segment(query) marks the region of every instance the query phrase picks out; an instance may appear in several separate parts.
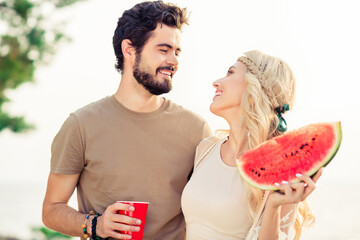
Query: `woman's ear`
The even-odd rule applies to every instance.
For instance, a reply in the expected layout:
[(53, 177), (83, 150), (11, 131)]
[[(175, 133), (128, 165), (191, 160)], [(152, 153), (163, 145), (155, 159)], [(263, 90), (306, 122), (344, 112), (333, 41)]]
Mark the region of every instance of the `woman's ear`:
[(122, 51), (124, 58), (124, 63), (126, 59), (131, 62), (133, 62), (135, 59), (135, 55), (136, 51), (134, 47), (133, 48), (132, 43), (129, 39), (125, 39), (122, 41), (121, 48), (122, 46)]

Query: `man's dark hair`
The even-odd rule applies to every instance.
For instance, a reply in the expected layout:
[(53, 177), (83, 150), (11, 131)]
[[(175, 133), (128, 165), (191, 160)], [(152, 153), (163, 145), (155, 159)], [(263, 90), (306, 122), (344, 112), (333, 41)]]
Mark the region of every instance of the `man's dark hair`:
[(145, 44), (151, 35), (151, 32), (156, 29), (158, 23), (162, 23), (169, 26), (177, 28), (181, 30), (183, 24), (188, 24), (186, 8), (181, 9), (175, 5), (163, 3), (162, 1), (155, 1), (153, 2), (144, 2), (137, 4), (132, 8), (124, 12), (121, 18), (119, 18), (113, 38), (113, 45), (116, 57), (116, 61), (115, 68), (121, 73), (123, 69), (123, 55), (121, 46), (123, 39), (128, 39), (132, 42), (132, 46), (135, 47), (136, 53), (140, 54)]

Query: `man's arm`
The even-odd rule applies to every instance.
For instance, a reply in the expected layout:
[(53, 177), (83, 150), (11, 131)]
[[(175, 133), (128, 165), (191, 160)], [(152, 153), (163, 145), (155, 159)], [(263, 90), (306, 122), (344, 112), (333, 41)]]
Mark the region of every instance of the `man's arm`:
[(45, 198), (43, 204), (42, 218), (43, 222), (46, 226), (50, 228), (66, 235), (73, 236), (82, 236), (83, 234), (81, 226), (84, 223), (86, 214), (82, 214), (77, 211), (69, 206), (68, 202), (74, 191), (78, 181), (80, 174), (68, 175), (62, 175), (51, 173), (49, 175), (47, 188)]
[[(86, 213), (80, 213), (68, 205), (68, 202), (73, 193), (78, 181), (80, 174), (68, 175), (62, 175), (51, 173), (50, 172), (47, 189), (43, 205), (42, 219), (44, 224), (48, 227), (63, 234), (71, 236), (83, 236), (82, 225), (85, 221)], [(140, 225), (140, 220), (116, 213), (120, 210), (132, 211), (134, 210), (132, 206), (126, 204), (114, 203), (107, 208), (102, 216), (98, 218), (98, 221), (96, 231), (98, 236), (105, 238), (106, 237), (112, 237), (120, 239), (131, 239), (130, 235), (121, 234), (117, 231), (122, 230), (135, 232), (139, 231), (139, 227), (129, 225)], [(87, 232), (91, 237), (91, 221), (93, 217), (91, 216), (87, 222)]]

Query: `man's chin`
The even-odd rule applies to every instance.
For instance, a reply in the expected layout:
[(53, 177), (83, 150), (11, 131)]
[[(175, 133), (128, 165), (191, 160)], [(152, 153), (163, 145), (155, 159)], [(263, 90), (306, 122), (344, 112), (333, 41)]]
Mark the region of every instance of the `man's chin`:
[(169, 88), (165, 88), (167, 89), (161, 88), (157, 88), (147, 89), (151, 94), (159, 96), (157, 95), (160, 95), (165, 94), (170, 92), (171, 91), (171, 87)]
[(150, 80), (149, 79), (146, 81), (142, 80), (141, 78), (139, 79), (134, 76), (138, 83), (144, 87), (150, 94), (155, 95), (160, 95), (168, 93), (172, 90), (172, 84), (171, 80), (167, 79), (164, 77), (160, 77), (154, 78)]
[(163, 84), (167, 83), (169, 85), (173, 84), (172, 83), (172, 78), (170, 79), (164, 76), (163, 77), (160, 73), (160, 76), (157, 77), (156, 80), (158, 83)]
[[(156, 86), (152, 87), (152, 91), (151, 91), (148, 89), (150, 93), (154, 94), (155, 95), (159, 95), (169, 93), (172, 89), (172, 84), (171, 80), (165, 79), (163, 79), (163, 82), (158, 81), (159, 84)], [(153, 92), (155, 92), (155, 93), (151, 93)], [(156, 92), (158, 94), (155, 94)]]

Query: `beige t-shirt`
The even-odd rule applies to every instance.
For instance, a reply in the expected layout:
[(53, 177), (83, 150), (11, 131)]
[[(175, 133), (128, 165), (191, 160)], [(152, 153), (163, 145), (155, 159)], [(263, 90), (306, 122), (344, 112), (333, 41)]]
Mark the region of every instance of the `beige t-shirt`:
[[(204, 158), (195, 169), (191, 178), (184, 189), (181, 202), (186, 224), (186, 240), (236, 240), (245, 239), (252, 224), (252, 220), (249, 214), (247, 202), (246, 189), (243, 181), (236, 167), (229, 166), (224, 163), (221, 158), (220, 151), (221, 145), (225, 142), (227, 138), (222, 138), (216, 142), (215, 146)], [(209, 140), (205, 139), (202, 143)]]
[(168, 100), (156, 111), (149, 113), (140, 113), (129, 110), (116, 100), (114, 96), (110, 96), (88, 105), (78, 110), (70, 115), (54, 139), (52, 146), (51, 171), (57, 174), (72, 174), (81, 173), (77, 187), (79, 211), (86, 214), (91, 210), (102, 214), (107, 206), (119, 200), (145, 201), (150, 202), (145, 227), (144, 239), (170, 240), (182, 239), (185, 227), (180, 204), (181, 194), (193, 165), (193, 161), (197, 144), (204, 138), (211, 134), (208, 124), (200, 117)]

